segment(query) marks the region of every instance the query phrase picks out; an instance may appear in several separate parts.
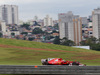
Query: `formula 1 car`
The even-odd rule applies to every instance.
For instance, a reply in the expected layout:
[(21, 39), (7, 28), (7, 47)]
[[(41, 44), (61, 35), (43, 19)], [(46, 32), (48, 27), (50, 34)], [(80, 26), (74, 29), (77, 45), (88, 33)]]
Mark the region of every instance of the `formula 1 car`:
[(87, 66), (76, 61), (66, 61), (61, 58), (49, 58), (47, 59), (41, 59), (42, 65), (66, 65), (71, 66), (75, 65), (80, 66)]

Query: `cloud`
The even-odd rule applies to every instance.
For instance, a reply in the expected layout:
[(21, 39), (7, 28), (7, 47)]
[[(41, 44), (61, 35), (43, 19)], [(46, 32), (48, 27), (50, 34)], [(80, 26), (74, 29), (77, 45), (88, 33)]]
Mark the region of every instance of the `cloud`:
[(52, 18), (58, 17), (58, 15), (57, 17), (58, 13), (66, 13), (68, 11), (73, 11), (75, 15), (76, 14), (83, 16), (87, 15), (85, 16), (91, 15), (92, 10), (100, 6), (100, 0), (0, 0), (0, 5), (7, 4), (14, 5), (18, 5), (19, 7), (19, 17), (22, 19), (27, 19), (31, 18), (30, 19), (36, 15), (40, 17), (46, 17), (44, 16), (48, 14), (52, 16), (54, 17)]
[(13, 4), (11, 3), (15, 4), (19, 4), (30, 3), (43, 3), (49, 1), (47, 0), (0, 0), (0, 4)]

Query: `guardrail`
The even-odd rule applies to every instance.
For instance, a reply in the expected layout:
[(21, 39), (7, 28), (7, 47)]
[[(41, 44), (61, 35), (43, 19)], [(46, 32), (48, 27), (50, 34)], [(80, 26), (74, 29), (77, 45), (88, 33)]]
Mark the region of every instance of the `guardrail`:
[(49, 75), (54, 74), (58, 74), (62, 75), (60, 74), (73, 75), (100, 75), (100, 66), (65, 66), (67, 65), (63, 66), (17, 66), (11, 65), (13, 66), (9, 65), (1, 65), (0, 68), (0, 74), (51, 74)]

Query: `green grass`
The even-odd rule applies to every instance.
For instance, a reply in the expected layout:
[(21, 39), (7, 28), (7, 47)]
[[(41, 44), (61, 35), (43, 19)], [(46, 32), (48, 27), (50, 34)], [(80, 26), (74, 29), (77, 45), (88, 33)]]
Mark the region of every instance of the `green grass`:
[[(99, 51), (89, 50), (76, 48), (64, 46), (57, 45), (51, 44), (42, 43), (38, 42), (34, 42), (19, 40), (12, 39), (8, 39), (0, 38), (0, 45), (4, 45), (17, 46), (23, 47), (34, 48), (44, 49), (45, 50), (30, 49), (12, 48), (14, 47), (10, 48), (4, 47), (0, 47), (0, 64), (3, 65), (41, 65), (41, 59), (50, 58), (62, 58), (66, 60), (76, 61), (80, 61), (80, 62), (85, 64), (90, 65), (100, 66), (100, 53)], [(51, 49), (48, 51), (45, 49)], [(50, 51), (51, 50), (57, 50), (55, 51)]]

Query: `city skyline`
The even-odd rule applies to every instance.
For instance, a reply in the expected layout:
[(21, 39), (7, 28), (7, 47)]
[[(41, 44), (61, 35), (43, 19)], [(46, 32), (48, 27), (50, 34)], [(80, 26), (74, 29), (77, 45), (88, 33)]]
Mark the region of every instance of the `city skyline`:
[(98, 8), (100, 6), (99, 3), (100, 5), (100, 0), (91, 0), (93, 1), (89, 0), (69, 0), (71, 1), (63, 0), (60, 1), (56, 0), (25, 0), (27, 1), (23, 0), (0, 0), (0, 5), (8, 4), (9, 5), (18, 5), (19, 9), (19, 19), (25, 21), (30, 20), (28, 19), (33, 19), (35, 15), (39, 17), (41, 19), (42, 19), (46, 16), (44, 15), (49, 15), (54, 19), (58, 19), (58, 13), (67, 13), (68, 11), (72, 11), (73, 13), (81, 16), (83, 17), (87, 16), (86, 17), (90, 15), (92, 15), (92, 13), (93, 9)]

